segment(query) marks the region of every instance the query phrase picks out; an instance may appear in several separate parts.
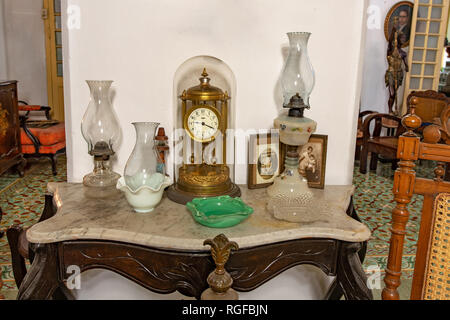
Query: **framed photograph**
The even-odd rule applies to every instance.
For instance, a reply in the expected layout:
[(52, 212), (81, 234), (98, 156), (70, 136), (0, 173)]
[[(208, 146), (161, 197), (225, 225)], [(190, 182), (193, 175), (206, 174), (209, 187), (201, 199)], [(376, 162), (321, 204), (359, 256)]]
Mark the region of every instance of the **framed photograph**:
[(280, 149), (279, 134), (272, 132), (265, 134), (258, 134), (250, 135), (249, 144), (249, 154), (248, 177), (248, 189), (254, 189), (267, 187), (273, 184), (274, 180), (280, 173)]
[[(299, 173), (305, 177), (308, 181), (308, 184), (310, 188), (324, 189), (325, 185), (326, 162), (327, 154), (327, 149), (328, 135), (322, 135), (312, 134), (309, 141), (306, 145), (299, 147)], [(286, 145), (282, 144), (280, 155), (281, 156), (280, 160), (285, 158), (286, 150)], [(280, 167), (280, 172), (284, 172), (284, 159)]]
[(399, 42), (401, 43), (401, 47), (405, 47), (409, 46), (409, 43), (411, 31), (412, 18), (414, 5), (412, 2), (406, 1), (401, 1), (396, 4), (391, 8), (386, 16), (384, 26), (384, 31), (387, 42), (392, 42), (394, 32), (399, 30)]

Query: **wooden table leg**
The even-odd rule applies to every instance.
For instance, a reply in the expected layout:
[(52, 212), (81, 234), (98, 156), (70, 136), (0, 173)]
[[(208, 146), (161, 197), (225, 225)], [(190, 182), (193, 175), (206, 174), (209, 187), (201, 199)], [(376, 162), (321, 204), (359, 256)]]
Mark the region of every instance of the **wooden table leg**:
[[(53, 299), (56, 291), (64, 286), (64, 283), (59, 279), (60, 275), (58, 263), (58, 259), (57, 244), (37, 244), (35, 250), (35, 258), (19, 289), (18, 298), (20, 300), (44, 300)], [(61, 295), (57, 294), (59, 298)]]
[(325, 300), (341, 300), (341, 299), (344, 294), (341, 287), (340, 288), (339, 282), (336, 278), (332, 283), (325, 297)]
[(326, 298), (333, 299), (338, 298), (339, 286), (347, 300), (373, 300), (373, 296), (371, 291), (367, 286), (367, 278), (362, 268), (360, 256), (358, 254), (362, 247), (362, 243), (356, 243), (342, 242), (338, 257), (337, 276), (336, 280)]

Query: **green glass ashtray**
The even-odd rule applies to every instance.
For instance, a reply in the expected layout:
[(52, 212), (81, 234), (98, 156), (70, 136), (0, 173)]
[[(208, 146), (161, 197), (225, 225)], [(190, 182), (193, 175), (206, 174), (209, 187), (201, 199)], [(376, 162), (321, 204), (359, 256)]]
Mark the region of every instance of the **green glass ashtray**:
[(240, 223), (249, 217), (253, 213), (254, 209), (248, 206), (239, 198), (233, 198), (229, 196), (218, 196), (220, 197), (202, 198), (196, 198), (186, 204), (187, 208), (190, 210), (195, 221), (205, 226), (212, 228), (226, 228), (234, 226)]

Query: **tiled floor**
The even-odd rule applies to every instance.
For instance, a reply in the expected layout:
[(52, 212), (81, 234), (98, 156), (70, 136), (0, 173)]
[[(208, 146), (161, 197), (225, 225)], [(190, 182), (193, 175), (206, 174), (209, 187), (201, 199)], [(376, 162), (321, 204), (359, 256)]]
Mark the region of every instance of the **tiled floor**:
[[(360, 217), (372, 231), (372, 236), (369, 242), (367, 255), (364, 267), (366, 271), (379, 268), (383, 277), (387, 259), (390, 234), (391, 209), (395, 206), (392, 194), (393, 172), (388, 164), (380, 164), (377, 173), (370, 172), (364, 175), (359, 173), (359, 166), (356, 162), (353, 182), (356, 187), (354, 199), (356, 208)], [(14, 173), (6, 174), (0, 177), (0, 203), (4, 213), (0, 229), (5, 230), (13, 224), (20, 224), (24, 226), (29, 226), (35, 223), (43, 209), (46, 184), (50, 181), (66, 181), (66, 158), (61, 156), (58, 160), (58, 174), (55, 178), (51, 173), (49, 159), (43, 159), (32, 163), (24, 178), (20, 178)], [(417, 196), (413, 198), (412, 204), (410, 208), (411, 214), (405, 248), (403, 283), (400, 292), (402, 299), (408, 299), (413, 267), (414, 267), (415, 243), (417, 239), (420, 221), (419, 216), (419, 210), (423, 198)], [(13, 300), (18, 292), (13, 278), (9, 248), (5, 235), (0, 241), (0, 263), (4, 285), (1, 292), (8, 298)], [(432, 168), (428, 162), (416, 168), (419, 176), (430, 176)], [(379, 290), (374, 290), (374, 297), (380, 299)]]
[[(47, 157), (39, 160), (29, 160), (30, 166), (26, 168), (26, 172), (24, 178), (20, 178), (16, 172), (8, 172), (0, 177), (0, 204), (3, 211), (3, 215), (1, 223), (1, 230), (5, 230), (12, 225), (17, 224), (26, 227), (30, 226), (37, 222), (44, 206), (44, 197), (47, 183), (52, 181), (57, 182), (66, 181), (66, 159), (64, 155), (57, 158), (58, 171), (58, 176), (52, 176), (50, 161)], [(0, 265), (2, 273), (3, 285), (1, 292), (8, 298), (14, 299), (17, 291), (12, 271), (11, 262), (11, 257), (6, 234), (0, 240)]]

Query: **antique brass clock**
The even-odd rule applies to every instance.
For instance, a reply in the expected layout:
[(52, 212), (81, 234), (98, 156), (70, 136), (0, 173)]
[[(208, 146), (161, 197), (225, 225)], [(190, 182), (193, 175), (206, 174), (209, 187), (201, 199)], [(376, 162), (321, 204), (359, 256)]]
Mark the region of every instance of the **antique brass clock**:
[(178, 173), (176, 183), (170, 187), (167, 193), (168, 197), (175, 202), (185, 204), (194, 198), (203, 197), (210, 197), (223, 195), (240, 196), (240, 189), (230, 180), (230, 169), (226, 163), (227, 141), (226, 131), (229, 127), (229, 110), (228, 105), (230, 98), (227, 92), (210, 84), (211, 80), (205, 68), (200, 79), (200, 84), (187, 90), (180, 96), (181, 102), (181, 116), (183, 123), (184, 134), (183, 149), (183, 163), (178, 169)]

